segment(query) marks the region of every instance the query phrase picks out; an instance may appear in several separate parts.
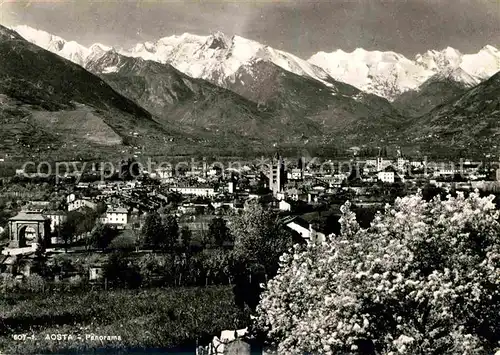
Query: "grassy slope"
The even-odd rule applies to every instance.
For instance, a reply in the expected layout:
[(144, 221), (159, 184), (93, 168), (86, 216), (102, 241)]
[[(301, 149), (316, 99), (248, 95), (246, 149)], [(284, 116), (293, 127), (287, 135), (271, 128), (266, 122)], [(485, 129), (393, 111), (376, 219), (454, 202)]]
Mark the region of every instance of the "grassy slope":
[[(228, 287), (187, 288), (168, 289), (101, 291), (93, 291), (79, 295), (69, 294), (7, 295), (0, 300), (0, 313), (2, 317), (0, 337), (0, 350), (8, 354), (37, 354), (67, 351), (71, 350), (88, 353), (94, 350), (103, 348), (101, 343), (93, 341), (61, 341), (45, 340), (46, 334), (81, 334), (85, 339), (85, 334), (108, 335), (121, 335), (121, 342), (104, 342), (113, 354), (130, 349), (172, 348), (183, 345), (192, 351), (197, 338), (206, 343), (222, 330), (244, 327), (248, 324), (248, 319), (238, 311), (232, 300), (232, 290)], [(37, 340), (15, 341), (12, 334), (27, 334), (35, 334)]]

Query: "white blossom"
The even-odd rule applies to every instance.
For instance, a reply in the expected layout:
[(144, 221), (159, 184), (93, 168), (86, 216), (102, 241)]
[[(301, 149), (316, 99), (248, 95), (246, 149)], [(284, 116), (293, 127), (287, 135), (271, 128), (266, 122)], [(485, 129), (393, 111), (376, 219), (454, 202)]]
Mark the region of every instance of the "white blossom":
[(377, 214), (370, 228), (362, 230), (357, 223), (348, 203), (342, 207), (341, 235), (332, 237), (322, 244), (313, 244), (291, 250), (291, 255), (282, 256), (280, 271), (276, 277), (269, 281), (258, 308), (257, 324), (278, 344), (278, 353), (300, 354), (309, 353), (319, 354), (356, 353), (361, 350), (361, 340), (371, 342), (379, 354), (478, 354), (492, 353), (498, 345), (500, 324), (500, 233), (499, 216), (491, 197), (482, 198), (475, 191), (466, 198), (463, 194), (443, 200), (436, 198), (428, 203), (419, 195), (398, 198), (393, 206), (387, 206), (384, 213)]

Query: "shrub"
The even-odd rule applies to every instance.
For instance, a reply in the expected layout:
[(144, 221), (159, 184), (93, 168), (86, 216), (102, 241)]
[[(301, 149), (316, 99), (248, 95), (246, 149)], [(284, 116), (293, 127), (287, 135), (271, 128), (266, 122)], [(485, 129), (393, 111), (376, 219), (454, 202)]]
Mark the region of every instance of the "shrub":
[(368, 230), (360, 228), (348, 203), (342, 208), (341, 235), (320, 245), (309, 245), (304, 248), (296, 247), (293, 253), (282, 256), (278, 276), (269, 282), (258, 309), (259, 314), (257, 324), (279, 346), (279, 353), (372, 354), (483, 354), (493, 352), (500, 339), (500, 234), (499, 213), (495, 208), (493, 197), (483, 198), (473, 192), (467, 199), (461, 194), (442, 201), (438, 195), (428, 203), (419, 195), (396, 199), (394, 206), (377, 215)]
[(36, 274), (32, 274), (32, 275), (27, 276), (20, 285), (21, 289), (32, 292), (41, 292), (45, 290), (46, 288), (46, 282), (40, 275)]
[(0, 278), (0, 290), (3, 290), (7, 292), (13, 291), (15, 290), (17, 286), (17, 282), (12, 274), (3, 274)]

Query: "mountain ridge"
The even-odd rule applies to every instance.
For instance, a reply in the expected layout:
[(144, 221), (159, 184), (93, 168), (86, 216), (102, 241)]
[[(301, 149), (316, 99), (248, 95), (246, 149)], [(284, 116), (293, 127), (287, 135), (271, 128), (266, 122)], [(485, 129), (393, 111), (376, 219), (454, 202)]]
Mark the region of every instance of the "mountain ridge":
[[(329, 53), (321, 51), (304, 60), (294, 55), (236, 35), (229, 36), (221, 32), (215, 32), (211, 35), (203, 36), (186, 33), (161, 38), (155, 41), (139, 43), (129, 49), (121, 49), (100, 45), (108, 50), (114, 50), (123, 55), (170, 64), (182, 72), (192, 77), (205, 79), (217, 85), (231, 89), (235, 79), (234, 75), (238, 69), (256, 59), (267, 60), (293, 73), (312, 78), (328, 86), (334, 81), (349, 84), (367, 93), (374, 94), (393, 101), (405, 92), (418, 91), (423, 84), (435, 75), (461, 70), (462, 75), (455, 75), (454, 80), (469, 87), (487, 79), (500, 70), (500, 51), (490, 45), (485, 46), (476, 54), (463, 54), (454, 48), (448, 47), (442, 50), (430, 50), (424, 53), (415, 55), (415, 59), (410, 59), (401, 54), (394, 52), (369, 51), (359, 48), (351, 52), (345, 52), (340, 49)], [(17, 26), (16, 29), (29, 40), (85, 67), (86, 58), (96, 55), (91, 49), (65, 41), (60, 37), (49, 34), (43, 31), (32, 29), (28, 26)], [(51, 36), (58, 45), (47, 43), (46, 39)], [(73, 46), (75, 53), (69, 51)]]
[[(304, 136), (319, 140), (342, 133), (351, 134), (354, 140), (362, 134), (354, 131), (362, 125), (382, 124), (390, 129), (390, 124), (385, 125), (383, 117), (390, 118), (397, 117), (397, 113), (386, 100), (362, 92), (347, 84), (331, 82), (332, 87), (326, 87), (316, 80), (291, 73), (270, 62), (260, 60), (239, 68), (235, 74), (235, 81), (230, 91), (202, 79), (192, 78), (182, 73), (170, 65), (142, 59), (124, 56), (119, 53), (110, 51), (97, 60), (88, 62), (87, 69), (99, 75), (121, 93), (139, 103), (149, 111), (168, 120), (170, 124), (183, 124), (198, 129), (211, 130), (221, 135), (233, 134), (257, 141), (270, 143), (283, 142), (300, 144)], [(174, 116), (178, 121), (172, 120)]]
[(488, 154), (498, 155), (500, 151), (500, 73), (497, 73), (487, 80), (442, 104), (436, 107), (429, 112), (413, 120), (410, 125), (400, 132), (400, 136), (408, 141), (424, 147), (429, 151), (454, 153), (463, 156), (484, 156)]
[(58, 158), (81, 156), (94, 156), (100, 151), (127, 151), (136, 146), (153, 148), (169, 136), (184, 137), (178, 133), (161, 126), (150, 113), (131, 100), (119, 94), (103, 81), (80, 66), (55, 54), (27, 41), (15, 32), (0, 26), (0, 119), (2, 126), (0, 137), (2, 144), (0, 148), (1, 153), (19, 157), (36, 154), (40, 158), (50, 156)]
[(428, 80), (435, 75), (445, 75), (450, 72), (456, 72), (454, 80), (471, 87), (489, 78), (500, 70), (500, 52), (495, 47), (487, 45), (476, 54), (462, 54), (458, 50), (448, 47), (440, 51), (430, 50), (423, 54), (417, 54), (414, 60), (408, 59), (403, 55), (393, 52), (369, 51), (359, 48), (349, 53), (338, 50), (330, 53), (319, 52), (310, 57), (308, 61), (324, 69), (337, 80), (349, 83), (364, 91), (375, 94), (393, 101), (400, 95), (408, 91), (417, 91)]

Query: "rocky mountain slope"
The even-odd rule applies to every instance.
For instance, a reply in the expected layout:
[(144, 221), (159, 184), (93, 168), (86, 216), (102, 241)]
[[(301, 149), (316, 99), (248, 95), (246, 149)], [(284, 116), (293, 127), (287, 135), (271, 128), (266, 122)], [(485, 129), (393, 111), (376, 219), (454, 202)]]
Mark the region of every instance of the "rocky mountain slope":
[(333, 137), (343, 136), (342, 143), (367, 141), (362, 126), (373, 131), (368, 135), (374, 139), (393, 131), (400, 117), (386, 100), (372, 95), (364, 94), (352, 86), (332, 81), (328, 87), (314, 79), (293, 74), (268, 61), (260, 60), (237, 70), (234, 75), (235, 80), (232, 90), (221, 88), (201, 79), (191, 78), (167, 64), (124, 56), (111, 50), (98, 59), (87, 61), (86, 68), (99, 75), (119, 92), (137, 102), (150, 111), (172, 124), (193, 133), (203, 131), (220, 139), (227, 138), (243, 137), (254, 142), (301, 144), (313, 138), (315, 142), (332, 143)]
[[(286, 135), (291, 139), (299, 134), (296, 126), (289, 129), (281, 128), (281, 122), (265, 107), (260, 107), (255, 103), (231, 91), (214, 85), (204, 80), (192, 78), (180, 72), (168, 64), (164, 64), (140, 58), (126, 57), (114, 51), (109, 51), (99, 58), (88, 62), (86, 66), (88, 70), (98, 75), (119, 92), (135, 101), (161, 119), (163, 123), (211, 140), (217, 140), (217, 144), (223, 144), (223, 141), (228, 140), (233, 143), (247, 139), (254, 142), (273, 142), (284, 139)], [(319, 129), (312, 123), (303, 125), (305, 130), (319, 135)]]
[(126, 149), (127, 146), (148, 144), (154, 146), (173, 134), (156, 122), (150, 113), (129, 99), (119, 94), (102, 80), (79, 66), (25, 40), (15, 32), (0, 25), (0, 117), (2, 129), (0, 131), (0, 155), (17, 156), (36, 153), (40, 157), (67, 153), (71, 156), (88, 153), (93, 156), (96, 151)]
[[(392, 52), (372, 52), (357, 50), (352, 53), (336, 52), (334, 60), (327, 54), (310, 61), (325, 66), (323, 70), (292, 55), (237, 36), (228, 37), (218, 32), (209, 36), (182, 35), (162, 38), (158, 41), (139, 44), (131, 50), (118, 50), (99, 44), (84, 49), (54, 36), (36, 35), (31, 40), (83, 66), (109, 84), (114, 90), (95, 77), (90, 79), (82, 75), (91, 75), (82, 69), (65, 76), (66, 68), (47, 69), (52, 59), (43, 60), (34, 67), (45, 75), (42, 81), (32, 77), (32, 68), (21, 70), (13, 67), (7, 77), (31, 72), (28, 84), (17, 78), (4, 85), (10, 91), (0, 97), (10, 110), (35, 100), (26, 113), (16, 117), (38, 117), (31, 112), (65, 111), (81, 104), (94, 115), (120, 110), (119, 118), (125, 113), (126, 127), (132, 127), (131, 122), (149, 122), (143, 133), (152, 127), (151, 135), (171, 145), (173, 136), (177, 137), (176, 145), (184, 137), (195, 145), (205, 147), (219, 145), (221, 149), (267, 147), (276, 143), (293, 146), (366, 146), (389, 145), (414, 146), (421, 151), (469, 152), (495, 149), (499, 126), (497, 75), (482, 83), (500, 68), (498, 50), (488, 45), (475, 55), (464, 55), (451, 48), (441, 51), (430, 51), (411, 60)], [(122, 141), (132, 139), (108, 121), (116, 118), (103, 114), (99, 119), (112, 129)], [(35, 60), (34, 55), (22, 55), (17, 61)], [(99, 87), (106, 88), (105, 93), (92, 87), (97, 79)], [(42, 125), (30, 132), (45, 132)], [(390, 99), (392, 103), (385, 99), (367, 92), (374, 92)], [(83, 115), (78, 118), (64, 122), (81, 122)], [(48, 76), (52, 81), (50, 85), (45, 84)], [(163, 145), (155, 144), (159, 150), (164, 150)]]
[(489, 79), (454, 99), (434, 109), (428, 113), (412, 121), (411, 125), (404, 130), (401, 135), (406, 138), (408, 142), (416, 143), (428, 151), (438, 151), (452, 153), (463, 156), (490, 154), (496, 155), (500, 154), (500, 72)]
[(455, 98), (465, 93), (471, 86), (457, 79), (455, 74), (462, 69), (458, 69), (450, 73), (440, 73), (433, 76), (421, 85), (418, 90), (410, 90), (405, 92), (399, 96), (392, 102), (393, 106), (400, 110), (405, 117), (418, 117), (427, 113), (439, 106), (445, 104)]
[(289, 53), (271, 48), (258, 42), (238, 36), (228, 36), (221, 32), (216, 32), (209, 36), (194, 36), (186, 33), (180, 36), (174, 36), (162, 38), (154, 43), (138, 44), (134, 49), (121, 51), (124, 55), (142, 58), (170, 64), (182, 72), (192, 77), (205, 79), (221, 87), (229, 88), (237, 82), (236, 73), (243, 66), (249, 66), (256, 61), (263, 60), (274, 64), (292, 73), (319, 81), (328, 86), (330, 78), (325, 71)]

